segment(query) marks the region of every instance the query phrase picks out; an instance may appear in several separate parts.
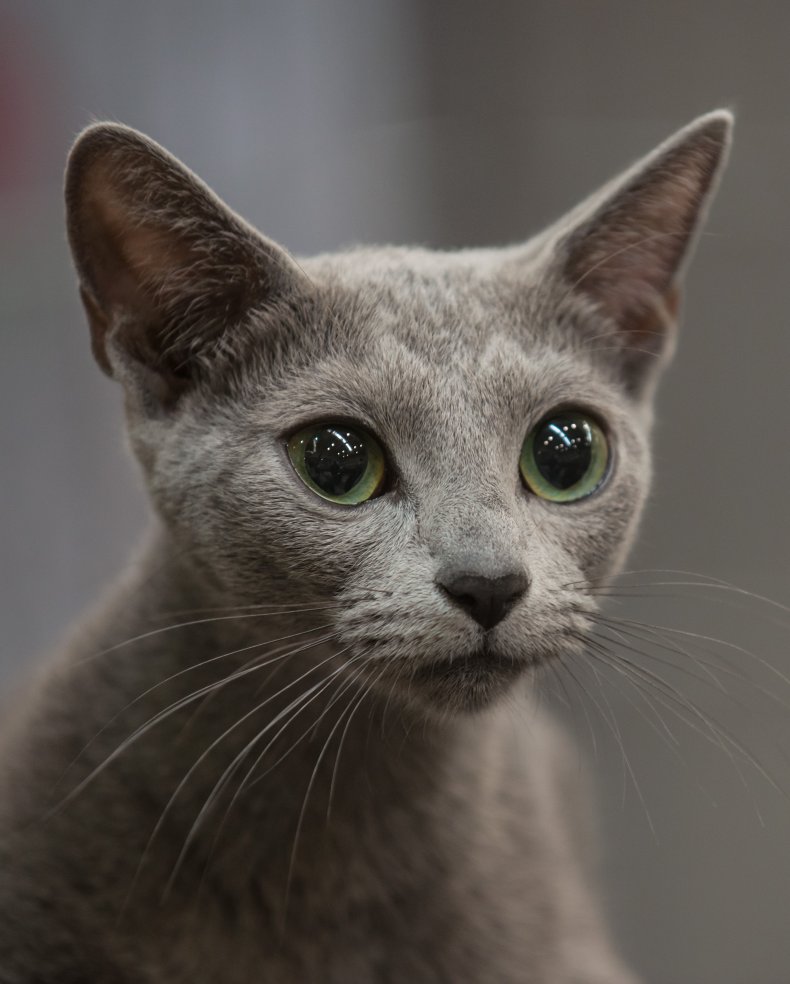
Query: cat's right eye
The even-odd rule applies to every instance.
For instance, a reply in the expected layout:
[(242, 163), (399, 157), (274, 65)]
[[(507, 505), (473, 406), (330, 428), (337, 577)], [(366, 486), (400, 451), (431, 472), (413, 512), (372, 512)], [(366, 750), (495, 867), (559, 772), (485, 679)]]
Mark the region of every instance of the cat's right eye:
[(307, 487), (320, 497), (337, 504), (346, 505), (358, 505), (380, 494), (385, 482), (386, 471), (385, 456), (378, 442), (364, 430), (341, 423), (326, 422), (309, 426), (294, 434), (288, 441), (288, 454), (296, 472)]

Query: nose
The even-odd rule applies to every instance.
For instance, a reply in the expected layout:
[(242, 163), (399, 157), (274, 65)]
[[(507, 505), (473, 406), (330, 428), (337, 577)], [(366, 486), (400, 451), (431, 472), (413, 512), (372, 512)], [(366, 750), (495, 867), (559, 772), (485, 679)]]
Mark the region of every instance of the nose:
[(526, 592), (529, 586), (529, 580), (524, 572), (513, 572), (497, 577), (491, 577), (470, 573), (439, 575), (436, 582), (441, 591), (456, 605), (467, 613), (485, 629), (491, 629), (503, 619), (515, 604)]

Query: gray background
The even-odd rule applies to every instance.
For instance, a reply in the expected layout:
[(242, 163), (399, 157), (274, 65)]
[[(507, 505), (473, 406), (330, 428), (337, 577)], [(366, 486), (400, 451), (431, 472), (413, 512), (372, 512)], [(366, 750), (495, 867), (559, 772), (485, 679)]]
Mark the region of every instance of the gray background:
[[(65, 626), (118, 570), (145, 523), (146, 505), (121, 436), (119, 393), (93, 366), (63, 236), (60, 184), (64, 153), (77, 130), (92, 118), (114, 118), (142, 128), (182, 157), (242, 213), (298, 254), (376, 239), (455, 247), (522, 239), (699, 112), (727, 103), (740, 114), (735, 154), (690, 276), (679, 356), (661, 391), (657, 440), (658, 482), (632, 567), (702, 572), (786, 603), (790, 595), (790, 540), (786, 512), (790, 464), (789, 331), (790, 5), (764, 2), (427, 2), (139, 3), (5, 1), (0, 8), (0, 490), (2, 618), (0, 686), (6, 691), (53, 646)], [(685, 725), (672, 716), (665, 690), (652, 697), (669, 730), (617, 673), (599, 681), (587, 674), (585, 700), (570, 677), (556, 689), (590, 758), (601, 793), (607, 899), (623, 949), (648, 980), (665, 984), (778, 984), (790, 980), (790, 811), (786, 795), (790, 736), (788, 697), (790, 616), (749, 596), (718, 589), (641, 587), (621, 602), (620, 613), (717, 637), (756, 653), (705, 643), (705, 658), (724, 668), (724, 692), (690, 658), (655, 648), (636, 657), (748, 748), (755, 762), (712, 741), (706, 725), (684, 706)], [(682, 636), (699, 655), (703, 641)], [(652, 579), (689, 581), (683, 574)]]

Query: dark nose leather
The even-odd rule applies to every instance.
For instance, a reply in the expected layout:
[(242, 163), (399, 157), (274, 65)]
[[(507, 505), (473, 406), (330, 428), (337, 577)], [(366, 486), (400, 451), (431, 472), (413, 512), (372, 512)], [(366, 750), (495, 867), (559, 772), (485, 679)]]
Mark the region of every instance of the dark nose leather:
[(515, 604), (527, 591), (529, 584), (526, 574), (522, 572), (515, 572), (492, 578), (470, 573), (463, 573), (440, 576), (436, 583), (451, 601), (466, 612), (485, 629), (491, 629), (504, 618)]

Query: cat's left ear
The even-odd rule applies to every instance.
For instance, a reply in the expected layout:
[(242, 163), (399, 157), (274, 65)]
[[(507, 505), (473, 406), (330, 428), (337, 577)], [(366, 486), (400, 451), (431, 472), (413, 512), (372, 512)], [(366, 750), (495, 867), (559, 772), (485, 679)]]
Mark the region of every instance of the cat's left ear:
[(636, 394), (645, 388), (672, 352), (678, 311), (680, 278), (724, 164), (729, 146), (734, 117), (724, 109), (699, 117), (575, 210), (552, 231), (552, 268), (559, 273), (559, 295), (584, 298), (607, 323), (595, 327), (596, 343), (618, 360), (627, 386)]

